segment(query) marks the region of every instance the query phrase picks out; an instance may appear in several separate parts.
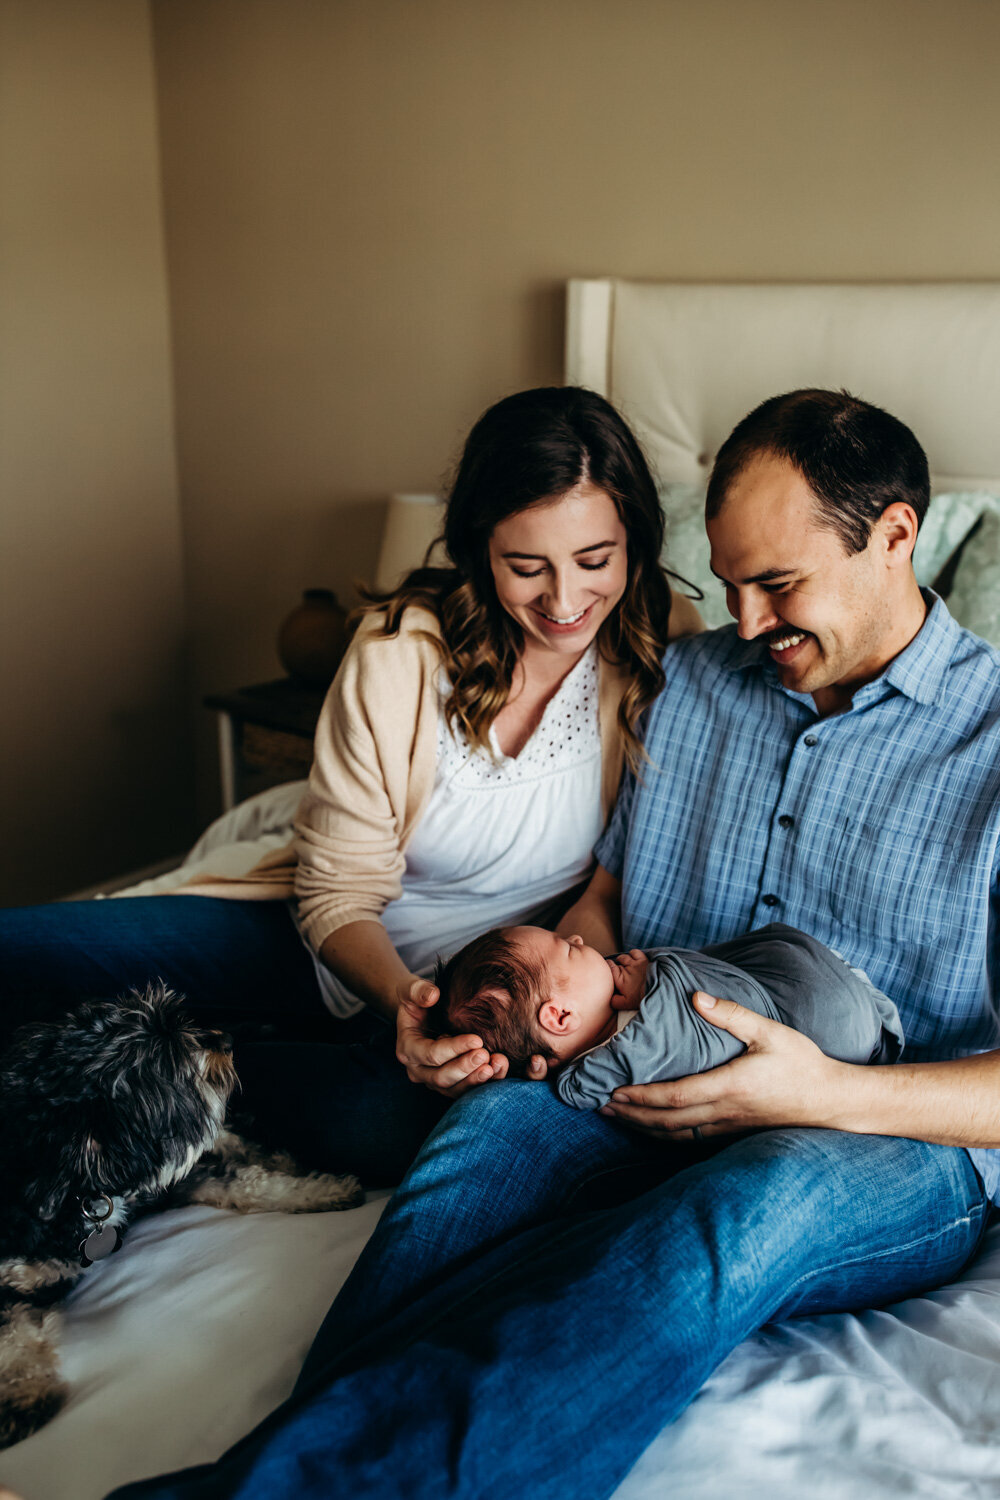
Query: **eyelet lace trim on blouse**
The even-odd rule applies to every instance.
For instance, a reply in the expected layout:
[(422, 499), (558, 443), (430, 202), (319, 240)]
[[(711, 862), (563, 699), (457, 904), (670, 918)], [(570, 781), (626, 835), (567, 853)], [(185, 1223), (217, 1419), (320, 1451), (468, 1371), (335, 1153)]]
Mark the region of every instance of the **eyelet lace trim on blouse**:
[(546, 776), (591, 758), (599, 747), (598, 693), (598, 660), (595, 642), (573, 668), (546, 707), (538, 727), (516, 757), (504, 756), (491, 727), (490, 738), (493, 753), (483, 747), (471, 748), (462, 730), (447, 725), (442, 705), (438, 726), (437, 782), (469, 787), (512, 785)]

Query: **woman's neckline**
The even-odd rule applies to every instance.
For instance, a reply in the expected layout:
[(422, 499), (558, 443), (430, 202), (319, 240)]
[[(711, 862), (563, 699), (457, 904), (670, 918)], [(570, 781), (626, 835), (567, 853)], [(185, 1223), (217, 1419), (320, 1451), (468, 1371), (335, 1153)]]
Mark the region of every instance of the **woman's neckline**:
[(541, 731), (551, 707), (567, 689), (575, 676), (583, 670), (586, 663), (597, 656), (597, 643), (595, 639), (581, 654), (568, 671), (558, 682), (544, 702), (537, 720), (527, 737), (514, 754), (509, 754), (501, 747), (496, 731), (496, 719), (490, 727), (489, 734), (490, 747), (499, 763), (515, 762), (521, 758)]

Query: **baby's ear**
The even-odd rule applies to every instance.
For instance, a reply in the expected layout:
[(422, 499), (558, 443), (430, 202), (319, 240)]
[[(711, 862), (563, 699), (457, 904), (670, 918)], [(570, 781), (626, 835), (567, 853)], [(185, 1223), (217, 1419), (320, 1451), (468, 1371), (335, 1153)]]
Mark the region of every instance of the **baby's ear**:
[(543, 1003), (538, 1012), (538, 1021), (543, 1030), (555, 1035), (569, 1035), (578, 1028), (579, 1022), (578, 1018), (574, 1012), (566, 1007), (553, 1001), (548, 1001)]

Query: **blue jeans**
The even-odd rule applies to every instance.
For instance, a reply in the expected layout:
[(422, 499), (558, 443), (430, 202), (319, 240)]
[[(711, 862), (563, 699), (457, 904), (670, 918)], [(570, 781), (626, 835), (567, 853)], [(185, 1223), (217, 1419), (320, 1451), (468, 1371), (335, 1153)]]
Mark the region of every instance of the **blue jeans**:
[(568, 1110), (542, 1085), (502, 1083), (471, 1091), (448, 1113), (413, 1166), (320, 1332), (293, 1398), (217, 1463), (117, 1490), (114, 1500), (293, 1500), (457, 1497), (538, 1500), (608, 1497), (658, 1432), (685, 1408), (712, 1371), (741, 1339), (772, 1319), (891, 1303), (953, 1277), (977, 1249), (988, 1213), (980, 1180), (965, 1151), (897, 1139), (798, 1128), (758, 1133), (711, 1152), (656, 1148), (600, 1117)]
[(84, 997), (112, 996), (159, 978), (186, 996), (190, 1010), (205, 1024), (232, 1030), (241, 1091), (233, 1102), (262, 1143), (286, 1148), (311, 1168), (356, 1172), (369, 1187), (397, 1184), (447, 1103), (423, 1087), (411, 1084), (395, 1058), (393, 1029), (371, 1011), (337, 1022), (323, 1005), (312, 962), (284, 904), (174, 895), (73, 902), (0, 910), (0, 1041), (22, 1022), (55, 1016)]

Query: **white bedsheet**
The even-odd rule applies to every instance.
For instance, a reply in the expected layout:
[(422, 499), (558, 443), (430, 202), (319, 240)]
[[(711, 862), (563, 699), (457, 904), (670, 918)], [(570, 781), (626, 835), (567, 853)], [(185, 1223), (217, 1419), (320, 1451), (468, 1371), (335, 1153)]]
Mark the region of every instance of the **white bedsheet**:
[[(356, 1211), (312, 1216), (236, 1215), (197, 1206), (151, 1217), (131, 1228), (121, 1253), (94, 1267), (65, 1305), (63, 1368), (72, 1393), (65, 1410), (39, 1434), (0, 1455), (0, 1479), (29, 1500), (98, 1500), (119, 1483), (215, 1458), (289, 1394), (312, 1337), (378, 1218), (383, 1202), (374, 1196)], [(1000, 1495), (1000, 1222), (977, 1260), (957, 1283), (885, 1311), (811, 1318), (765, 1329), (733, 1352), (682, 1418), (653, 1444), (618, 1490), (616, 1500), (885, 1500), (996, 1500)], [(220, 821), (199, 844), (196, 863), (217, 869), (223, 850), (232, 874), (287, 835), (274, 818), (290, 816), (296, 793), (284, 788)], [(608, 1415), (613, 1422), (615, 1393), (608, 1390)], [(177, 875), (153, 883), (160, 890)]]
[(0, 1479), (28, 1500), (98, 1500), (120, 1483), (215, 1458), (289, 1395), (314, 1334), (379, 1217), (385, 1193), (355, 1210), (317, 1215), (240, 1215), (196, 1205), (147, 1218), (132, 1225), (118, 1254), (94, 1266), (64, 1305), (63, 1371), (73, 1394), (61, 1413), (39, 1433), (0, 1455)]
[(991, 1229), (979, 1257), (956, 1283), (885, 1310), (821, 1316), (769, 1326), (737, 1348), (712, 1377), (688, 1411), (654, 1442), (616, 1493), (616, 1500), (765, 1500), (888, 1500), (995, 1500), (1000, 1493), (1000, 1223)]

